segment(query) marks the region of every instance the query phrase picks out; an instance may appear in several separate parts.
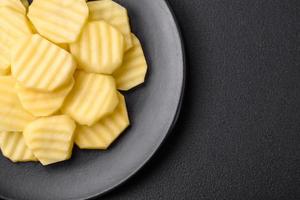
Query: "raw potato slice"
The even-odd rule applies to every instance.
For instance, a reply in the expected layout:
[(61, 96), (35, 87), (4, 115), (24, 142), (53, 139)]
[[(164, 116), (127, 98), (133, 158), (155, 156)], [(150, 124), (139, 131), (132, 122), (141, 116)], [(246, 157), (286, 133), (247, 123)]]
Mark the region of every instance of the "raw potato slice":
[(28, 16), (40, 34), (52, 41), (56, 43), (68, 43), (75, 42), (79, 36), (84, 25), (88, 18), (89, 11), (85, 0), (34, 0), (32, 4), (29, 7)]
[(1, 41), (2, 45), (6, 45), (7, 48), (10, 48), (17, 43), (16, 41), (20, 38), (27, 36), (32, 34), (32, 29), (31, 31), (30, 25), (25, 15), (9, 7), (0, 7), (0, 23)]
[(125, 43), (125, 50), (131, 49), (132, 45), (131, 30), (129, 22), (128, 14), (126, 9), (113, 1), (109, 0), (102, 0), (100, 1), (91, 1), (87, 3), (90, 11), (89, 18), (90, 21), (94, 21), (103, 20), (110, 24), (116, 28), (124, 35)]
[(52, 91), (69, 82), (72, 77), (74, 71), (76, 67), (76, 64), (71, 54), (52, 43), (37, 34), (35, 34), (29, 37), (23, 38), (19, 42), (19, 44), (14, 47), (12, 51), (12, 63), (11, 67), (13, 76), (25, 87), (42, 91)]
[(74, 140), (74, 131), (76, 126), (74, 121), (66, 115), (59, 115), (61, 116), (56, 116), (41, 118), (34, 121), (27, 126), (24, 131), (24, 135), (27, 146), (32, 150), (35, 156), (43, 165), (47, 165), (66, 160), (70, 158), (72, 153), (73, 146)]
[(22, 132), (1, 132), (0, 135), (0, 147), (4, 156), (14, 162), (20, 162), (37, 161), (36, 157), (34, 156), (32, 152), (27, 146), (24, 139)]
[(118, 98), (114, 79), (110, 76), (97, 74), (87, 73), (82, 71), (78, 71), (75, 75), (75, 84), (72, 91), (67, 98), (62, 108), (62, 112), (69, 115), (77, 122), (82, 125), (87, 125), (89, 126), (95, 123), (101, 118), (108, 114), (112, 113), (116, 107), (118, 103)]
[(133, 88), (138, 85), (144, 82), (147, 70), (147, 65), (143, 51), (142, 47), (139, 40), (136, 36), (132, 34), (133, 42), (133, 46), (130, 50), (126, 52), (124, 56), (124, 60), (122, 66), (115, 72), (113, 76), (114, 76), (116, 81), (117, 87), (120, 90), (126, 91)]
[[(17, 5), (21, 4), (20, 8), (24, 7), (19, 0), (0, 0), (0, 75), (5, 75), (9, 74), (10, 70), (10, 52), (11, 48), (16, 42), (19, 38), (23, 37), (32, 33), (27, 19), (24, 14), (16, 9), (12, 9)], [(15, 8), (19, 8), (18, 6)]]
[(89, 22), (84, 29), (82, 34), (80, 38), (77, 42), (70, 45), (71, 52), (75, 57), (79, 64), (79, 68), (81, 68), (89, 72), (96, 73), (111, 74), (122, 64), (123, 56), (124, 41), (123, 36), (119, 31), (107, 23), (103, 21), (99, 21), (95, 22)]
[(26, 0), (0, 0), (0, 7), (7, 7), (12, 9), (24, 15), (26, 14), (26, 9), (28, 6), (28, 1)]
[(22, 106), (17, 96), (16, 92), (14, 88), (15, 82), (12, 78), (11, 76), (0, 76), (0, 131), (23, 131), (26, 125), (35, 119), (34, 118), (34, 117), (27, 112)]
[(16, 86), (17, 93), (23, 107), (29, 112), (33, 115), (37, 117), (42, 116), (49, 116), (54, 113), (60, 109), (66, 97), (71, 90), (74, 84), (74, 79), (71, 79), (71, 80), (67, 85), (63, 86), (52, 92), (41, 92), (36, 90), (24, 88), (21, 84), (17, 83)]
[(105, 117), (98, 122), (94, 125), (89, 127), (90, 126), (84, 126), (78, 125), (75, 132), (75, 143), (82, 149), (107, 149), (119, 136), (129, 125), (129, 121), (126, 106), (125, 98), (119, 92), (119, 103), (117, 107), (113, 113)]

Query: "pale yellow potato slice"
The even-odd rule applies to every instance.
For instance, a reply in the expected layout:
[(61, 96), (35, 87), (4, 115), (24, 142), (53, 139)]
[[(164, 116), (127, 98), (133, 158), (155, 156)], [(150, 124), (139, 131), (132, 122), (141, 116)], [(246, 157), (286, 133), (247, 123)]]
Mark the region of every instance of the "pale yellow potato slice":
[(10, 64), (11, 66), (10, 57), (10, 53), (12, 46), (16, 44), (19, 38), (32, 34), (31, 28), (30, 27), (29, 22), (23, 12), (21, 12), (15, 6), (19, 4), (15, 2), (19, 2), (21, 6), (19, 6), (25, 8), (19, 0), (15, 1), (4, 0), (0, 0), (0, 75), (6, 75), (10, 73)]
[(4, 7), (0, 7), (0, 30), (1, 36), (0, 34), (1, 39), (0, 42), (8, 48), (10, 48), (17, 43), (18, 39), (32, 34), (32, 30), (31, 30), (29, 22), (24, 14), (21, 13), (16, 10), (12, 9), (13, 8), (2, 6)]
[(117, 107), (114, 112), (107, 116), (102, 119), (92, 126), (86, 126), (78, 125), (75, 132), (75, 143), (82, 149), (107, 149), (119, 136), (130, 124), (127, 111), (126, 104), (124, 96), (119, 93), (118, 95), (119, 99), (119, 103)]
[(76, 68), (76, 63), (71, 54), (37, 34), (35, 34), (28, 37), (22, 38), (22, 40), (19, 40), (17, 45), (15, 45), (12, 51), (12, 62), (11, 67), (12, 75), (25, 87), (42, 91), (53, 91), (58, 88), (70, 81), (74, 72)]
[(47, 165), (55, 163), (62, 161), (67, 160), (71, 157), (73, 147), (74, 139), (74, 132), (76, 125), (74, 121), (69, 117), (65, 115), (58, 115), (60, 116), (55, 116), (40, 118), (34, 121), (27, 126), (24, 131), (24, 135), (25, 141), (27, 145), (32, 151), (35, 156), (43, 165)]
[(75, 75), (75, 84), (70, 94), (66, 99), (62, 108), (62, 112), (70, 116), (77, 122), (82, 125), (87, 125), (89, 126), (95, 123), (101, 118), (113, 112), (119, 102), (116, 88), (114, 79), (110, 76), (97, 74), (88, 73), (81, 71), (77, 71)]
[(49, 116), (54, 113), (58, 111), (61, 107), (66, 97), (71, 90), (74, 84), (74, 79), (72, 78), (70, 82), (63, 86), (51, 92), (42, 92), (37, 90), (25, 88), (21, 84), (17, 83), (16, 86), (17, 93), (23, 107), (34, 116), (38, 117), (43, 116)]
[(0, 7), (8, 7), (16, 11), (22, 13), (20, 14), (26, 15), (26, 10), (28, 6), (28, 1), (26, 0), (0, 0)]
[(16, 92), (14, 88), (15, 84), (15, 82), (11, 76), (0, 76), (0, 131), (6, 131), (8, 132), (13, 131), (20, 132), (24, 130), (25, 126), (29, 123), (34, 120), (34, 117), (23, 108), (17, 96)]
[(86, 22), (88, 18), (89, 11), (85, 0), (34, 0), (32, 4), (29, 7), (28, 16), (31, 21), (36, 28), (39, 33), (45, 37), (53, 42), (58, 43), (68, 43), (75, 42), (79, 36), (83, 27)]
[(29, 149), (25, 143), (24, 137), (22, 132), (1, 132), (0, 135), (0, 147), (3, 155), (9, 159), (13, 162), (20, 162), (37, 161), (37, 159), (34, 155), (32, 151)]
[(146, 61), (141, 44), (138, 38), (133, 34), (132, 33), (133, 42), (133, 46), (130, 50), (125, 53), (123, 63), (122, 65), (113, 75), (116, 81), (117, 87), (120, 90), (126, 91), (131, 89), (144, 82), (147, 71), (147, 65)]
[(116, 28), (124, 35), (125, 43), (125, 50), (131, 49), (132, 45), (131, 30), (129, 22), (128, 14), (126, 9), (120, 5), (113, 1), (109, 0), (102, 0), (100, 1), (91, 1), (87, 3), (89, 8), (90, 13), (89, 16), (89, 21), (96, 21), (103, 20), (110, 24)]
[(71, 52), (75, 57), (79, 64), (79, 68), (83, 69), (86, 71), (94, 73), (111, 74), (122, 64), (123, 56), (124, 41), (123, 36), (119, 31), (107, 23), (103, 21), (97, 21), (93, 22), (89, 22), (84, 29), (82, 34), (80, 38), (77, 42), (70, 45)]

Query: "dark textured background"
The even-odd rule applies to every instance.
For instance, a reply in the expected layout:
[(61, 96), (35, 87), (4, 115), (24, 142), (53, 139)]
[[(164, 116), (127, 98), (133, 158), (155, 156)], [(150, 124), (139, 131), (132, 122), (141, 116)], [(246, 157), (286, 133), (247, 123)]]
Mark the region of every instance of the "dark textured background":
[(300, 198), (300, 152), (300, 74), (299, 33), (299, 0), (169, 0), (181, 27), (186, 46), (187, 58), (187, 82), (186, 95), (180, 119), (175, 129), (148, 165), (134, 177), (122, 186), (103, 197), (108, 200), (149, 200), (171, 200), (226, 199), (230, 200), (261, 199), (295, 200)]

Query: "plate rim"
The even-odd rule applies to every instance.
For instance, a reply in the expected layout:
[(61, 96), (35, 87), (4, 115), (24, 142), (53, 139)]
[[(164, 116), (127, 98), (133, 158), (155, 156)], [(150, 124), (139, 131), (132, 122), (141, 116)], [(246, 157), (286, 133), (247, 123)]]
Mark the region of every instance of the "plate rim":
[[(126, 177), (109, 187), (105, 190), (94, 194), (88, 195), (84, 197), (74, 198), (69, 198), (65, 200), (86, 200), (95, 199), (101, 197), (118, 188), (138, 173), (155, 155), (159, 150), (169, 136), (173, 130), (177, 122), (180, 115), (186, 88), (186, 55), (185, 46), (184, 44), (182, 32), (175, 14), (171, 6), (167, 0), (161, 0), (167, 7), (170, 13), (175, 24), (176, 30), (176, 34), (178, 37), (180, 43), (180, 47), (182, 60), (182, 78), (181, 83), (180, 96), (174, 117), (173, 118), (170, 126), (166, 134), (163, 138), (161, 142), (160, 142), (143, 162), (139, 165), (129, 174)], [(4, 196), (0, 193), (0, 199), (13, 200), (17, 200), (12, 198)]]

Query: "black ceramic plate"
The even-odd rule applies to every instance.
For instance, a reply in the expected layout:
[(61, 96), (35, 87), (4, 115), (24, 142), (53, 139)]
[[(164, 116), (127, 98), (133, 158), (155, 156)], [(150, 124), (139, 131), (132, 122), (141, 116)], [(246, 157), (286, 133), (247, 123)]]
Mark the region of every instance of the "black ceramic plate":
[(128, 109), (132, 125), (112, 146), (108, 151), (84, 151), (75, 149), (71, 160), (58, 164), (46, 167), (36, 163), (14, 164), (0, 155), (0, 196), (6, 199), (19, 199), (42, 200), (77, 199), (84, 199), (100, 195), (116, 187), (125, 181), (139, 170), (151, 157), (159, 147), (175, 123), (180, 107), (184, 85), (184, 54), (179, 31), (171, 11), (165, 1), (161, 0), (120, 0), (119, 2), (128, 8), (133, 30), (141, 40), (149, 66), (149, 73), (145, 84), (126, 95), (128, 103)]

